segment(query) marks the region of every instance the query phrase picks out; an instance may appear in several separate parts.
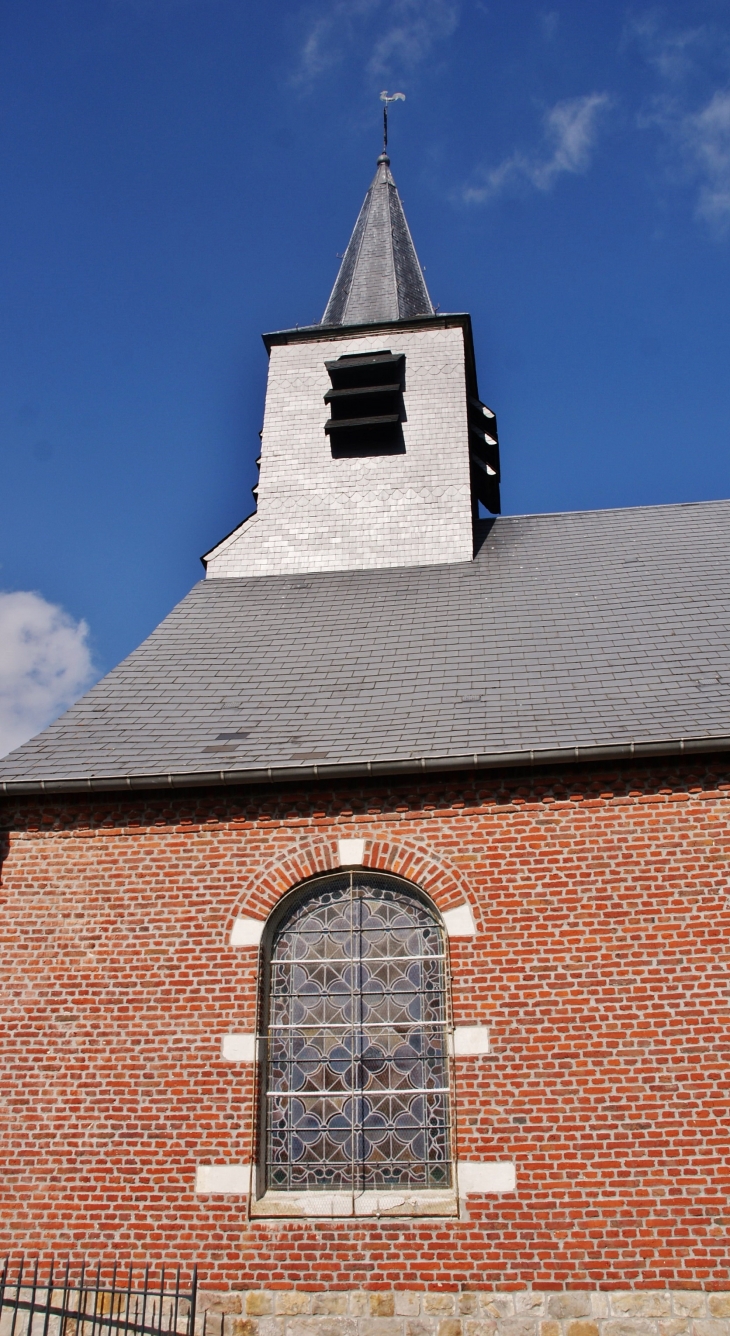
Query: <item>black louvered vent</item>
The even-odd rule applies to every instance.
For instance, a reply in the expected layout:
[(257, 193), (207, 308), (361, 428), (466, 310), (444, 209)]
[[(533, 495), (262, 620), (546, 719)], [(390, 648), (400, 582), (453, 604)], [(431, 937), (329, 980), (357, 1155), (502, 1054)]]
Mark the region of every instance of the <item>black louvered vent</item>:
[(468, 397), (468, 411), (470, 450), (470, 466), (472, 490), (477, 499), (492, 513), (500, 514), (500, 499), (499, 482), (500, 476), (499, 453), (496, 416), (476, 398)]
[(405, 355), (394, 355), (388, 350), (365, 355), (345, 356), (325, 364), (333, 386), (324, 397), (331, 413), (324, 429), (329, 436), (333, 457), (348, 457), (404, 453), (405, 447), (401, 423), (404, 419), (403, 391), (405, 386)]

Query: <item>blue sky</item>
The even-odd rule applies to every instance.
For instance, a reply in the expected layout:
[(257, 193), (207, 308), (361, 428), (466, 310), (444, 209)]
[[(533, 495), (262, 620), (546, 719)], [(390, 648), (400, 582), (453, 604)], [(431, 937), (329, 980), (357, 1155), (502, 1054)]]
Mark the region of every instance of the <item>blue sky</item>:
[(434, 303), (473, 315), (481, 395), (499, 416), (506, 513), (707, 500), (730, 495), (730, 3), (706, 0), (657, 6), (472, 0), (311, 0), (27, 0), (0, 13), (0, 443), (3, 481), (0, 545), (0, 750), (34, 731), (93, 679), (131, 651), (202, 574), (198, 558), (249, 511), (267, 368), (261, 332), (319, 320), (380, 149), (380, 89), (406, 91), (390, 117), (392, 165)]

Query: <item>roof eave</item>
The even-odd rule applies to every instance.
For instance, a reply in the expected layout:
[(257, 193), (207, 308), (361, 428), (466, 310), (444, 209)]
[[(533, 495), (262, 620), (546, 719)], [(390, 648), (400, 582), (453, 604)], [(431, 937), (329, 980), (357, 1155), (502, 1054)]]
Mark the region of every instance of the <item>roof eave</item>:
[(289, 783), (314, 780), (371, 778), (457, 771), (497, 770), (541, 766), (570, 765), (595, 761), (626, 761), (730, 752), (730, 734), (714, 737), (673, 739), (613, 744), (581, 745), (561, 748), (529, 749), (507, 752), (486, 752), (444, 756), (321, 764), (143, 775), (34, 780), (0, 781), (0, 792), (8, 796), (93, 792), (116, 792)]

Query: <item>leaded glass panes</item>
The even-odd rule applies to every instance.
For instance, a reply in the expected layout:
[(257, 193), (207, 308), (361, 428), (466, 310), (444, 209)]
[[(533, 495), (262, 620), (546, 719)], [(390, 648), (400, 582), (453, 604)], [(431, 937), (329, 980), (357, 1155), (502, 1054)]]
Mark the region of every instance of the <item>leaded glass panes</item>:
[(443, 1189), (451, 1186), (445, 963), (443, 932), (429, 908), (399, 878), (355, 871), (323, 878), (287, 913), (273, 936), (269, 967), (266, 1083), (265, 1178), (269, 1191)]

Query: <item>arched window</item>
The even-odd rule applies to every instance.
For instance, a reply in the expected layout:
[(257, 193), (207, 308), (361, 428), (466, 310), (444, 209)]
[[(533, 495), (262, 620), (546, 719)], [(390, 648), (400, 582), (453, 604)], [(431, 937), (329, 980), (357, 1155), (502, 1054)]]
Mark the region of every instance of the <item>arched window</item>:
[(260, 1167), (266, 1193), (351, 1194), (414, 1192), (441, 1194), (452, 1186), (445, 939), (438, 917), (412, 885), (388, 874), (352, 871), (316, 879), (284, 912), (271, 935), (265, 991), (266, 1031)]

